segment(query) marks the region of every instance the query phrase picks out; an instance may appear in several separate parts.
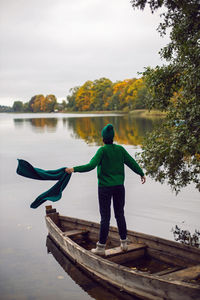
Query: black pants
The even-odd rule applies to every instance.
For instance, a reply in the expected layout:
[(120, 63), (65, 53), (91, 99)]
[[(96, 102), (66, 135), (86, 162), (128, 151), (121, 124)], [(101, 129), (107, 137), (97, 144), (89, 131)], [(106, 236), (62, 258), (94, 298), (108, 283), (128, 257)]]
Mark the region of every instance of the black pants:
[(111, 213), (111, 200), (113, 197), (113, 202), (114, 212), (117, 223), (119, 234), (121, 239), (126, 239), (127, 230), (126, 227), (126, 223), (124, 215), (125, 195), (125, 190), (124, 185), (117, 185), (119, 186), (103, 187), (98, 187), (99, 204), (99, 208), (101, 217), (100, 228), (100, 232), (99, 241), (101, 244), (105, 244), (106, 242), (109, 230), (110, 219)]

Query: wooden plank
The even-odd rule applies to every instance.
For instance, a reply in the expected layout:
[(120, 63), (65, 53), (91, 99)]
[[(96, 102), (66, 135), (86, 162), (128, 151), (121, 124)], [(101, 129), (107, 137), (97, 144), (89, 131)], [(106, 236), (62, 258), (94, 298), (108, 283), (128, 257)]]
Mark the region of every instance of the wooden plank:
[(84, 230), (69, 230), (71, 231), (67, 231), (62, 234), (65, 236), (71, 237), (69, 236), (71, 236), (83, 234), (86, 234), (90, 231)]
[(196, 278), (200, 277), (200, 265), (196, 265), (196, 266), (191, 267), (180, 270), (164, 276), (162, 278), (171, 280), (175, 280), (184, 281), (198, 279)]
[(168, 268), (167, 269), (154, 273), (153, 274), (153, 275), (160, 276), (161, 276), (174, 272), (179, 271), (181, 268), (177, 266), (178, 267)]
[(174, 266), (174, 267), (178, 266), (181, 268), (190, 267), (194, 265), (194, 261), (189, 260), (187, 257), (187, 254), (185, 257), (179, 256), (179, 252), (177, 251), (176, 255), (172, 255), (172, 254), (165, 251), (160, 251), (153, 249), (152, 250), (149, 246), (147, 251), (148, 255), (160, 261)]
[(47, 216), (50, 217), (53, 222), (59, 227), (60, 225), (59, 217), (59, 213), (57, 212), (51, 212), (53, 213), (48, 213)]
[(55, 213), (56, 211), (56, 209), (53, 209), (51, 205), (45, 207), (46, 209), (46, 215), (50, 214), (51, 213)]
[(124, 254), (131, 251), (135, 251), (143, 249), (145, 249), (147, 246), (143, 244), (129, 244), (128, 246), (128, 250), (126, 251), (122, 251), (121, 247), (116, 247), (111, 249), (107, 249), (105, 254), (106, 258), (109, 258), (117, 255)]

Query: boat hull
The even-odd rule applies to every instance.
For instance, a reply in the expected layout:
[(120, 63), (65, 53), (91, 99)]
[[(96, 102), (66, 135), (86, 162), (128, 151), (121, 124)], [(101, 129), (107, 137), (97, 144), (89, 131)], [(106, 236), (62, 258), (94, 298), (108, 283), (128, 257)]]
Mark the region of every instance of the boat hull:
[[(54, 241), (58, 244), (62, 251), (82, 268), (104, 281), (105, 281), (132, 295), (135, 295), (141, 299), (162, 300), (160, 299), (181, 300), (200, 300), (200, 285), (172, 279), (171, 281), (169, 275), (159, 276), (134, 270), (119, 263), (120, 259), (125, 256), (122, 254), (114, 256), (109, 259), (104, 258), (96, 255), (81, 246), (69, 236), (66, 236), (66, 227), (68, 232), (72, 229), (83, 229), (90, 232), (91, 237), (97, 237), (99, 226), (98, 224), (82, 220), (79, 220), (67, 217), (57, 215), (53, 212), (46, 215), (46, 222), (49, 234)], [(196, 260), (199, 259), (199, 266), (200, 264), (200, 252), (198, 249), (192, 250), (177, 243), (168, 241), (154, 237), (129, 231), (128, 234), (129, 240), (135, 242), (137, 239), (137, 243), (146, 244), (151, 254), (160, 253), (160, 257), (165, 257), (166, 260), (170, 260), (174, 251), (177, 253), (175, 257), (180, 266), (182, 262), (188, 268), (193, 267)], [(118, 240), (117, 229), (112, 227), (110, 231), (110, 235), (109, 239), (114, 241), (114, 244)], [(142, 255), (142, 252), (136, 251), (137, 255)], [(192, 261), (188, 256), (193, 256)], [(130, 256), (132, 252), (129, 254), (124, 254)], [(162, 251), (163, 247), (166, 251)], [(169, 256), (165, 254), (169, 252)], [(187, 260), (185, 256), (187, 252)], [(133, 258), (135, 254), (133, 251)]]

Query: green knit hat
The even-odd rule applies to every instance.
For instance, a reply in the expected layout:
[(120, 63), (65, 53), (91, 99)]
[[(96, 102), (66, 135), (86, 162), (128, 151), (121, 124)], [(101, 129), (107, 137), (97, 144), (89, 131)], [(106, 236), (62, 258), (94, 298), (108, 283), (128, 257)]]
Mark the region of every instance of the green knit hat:
[(114, 136), (114, 129), (112, 124), (109, 124), (107, 125), (102, 129), (101, 134), (104, 140), (113, 140)]

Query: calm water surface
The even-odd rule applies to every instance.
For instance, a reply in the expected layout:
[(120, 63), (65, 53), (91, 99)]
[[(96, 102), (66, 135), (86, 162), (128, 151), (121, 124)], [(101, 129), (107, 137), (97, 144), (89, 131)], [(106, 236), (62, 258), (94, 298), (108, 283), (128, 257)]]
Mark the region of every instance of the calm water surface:
[[(151, 130), (161, 120), (155, 119), (134, 118), (120, 115), (39, 114), (0, 114), (0, 197), (1, 202), (0, 233), (0, 283), (1, 299), (71, 299), (121, 299), (118, 297), (110, 294), (100, 287), (83, 284), (74, 278), (77, 271), (73, 269), (73, 275), (65, 272), (53, 255), (47, 253), (46, 241), (47, 231), (44, 220), (45, 208), (44, 204), (35, 210), (30, 209), (31, 202), (40, 194), (52, 186), (52, 182), (41, 182), (21, 177), (16, 174), (17, 158), (25, 159), (35, 166), (44, 169), (54, 169), (66, 166), (72, 166), (89, 162), (101, 143), (100, 130), (108, 123), (114, 124), (116, 131), (116, 142), (123, 144), (132, 156), (139, 151), (145, 133)], [(200, 229), (200, 220), (199, 216), (200, 206), (199, 193), (191, 186), (185, 189), (177, 196), (173, 194), (168, 186), (159, 184), (148, 178), (146, 185), (141, 185), (139, 176), (133, 173), (130, 169), (126, 168), (126, 206), (125, 210), (128, 228), (133, 230), (163, 237), (169, 239), (174, 239), (171, 230), (176, 224), (192, 231), (196, 228)], [(61, 214), (99, 222), (96, 170), (83, 174), (74, 173), (65, 191), (61, 200), (53, 204)], [(116, 226), (113, 214), (111, 224)], [(91, 294), (91, 289), (97, 291)], [(86, 287), (91, 286), (90, 291)]]

